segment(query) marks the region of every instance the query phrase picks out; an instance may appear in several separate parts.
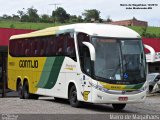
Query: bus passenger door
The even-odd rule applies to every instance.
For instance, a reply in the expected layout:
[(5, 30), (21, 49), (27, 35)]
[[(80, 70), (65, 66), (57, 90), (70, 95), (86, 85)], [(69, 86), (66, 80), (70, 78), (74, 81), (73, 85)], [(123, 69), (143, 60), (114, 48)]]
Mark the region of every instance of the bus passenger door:
[(81, 68), (82, 72), (81, 76), (80, 80), (81, 79), (82, 88), (83, 92), (82, 93), (84, 101), (86, 101), (90, 102), (91, 100), (92, 93), (91, 92), (91, 88), (92, 80), (90, 76), (91, 76), (91, 63), (89, 49), (85, 46), (82, 47), (83, 51), (80, 58)]
[(92, 97), (91, 93), (92, 95), (91, 90), (91, 82), (92, 82), (90, 77), (89, 76), (82, 73), (80, 76), (81, 84), (82, 88), (82, 92), (81, 93), (83, 97), (83, 100), (87, 102), (91, 102), (91, 95)]

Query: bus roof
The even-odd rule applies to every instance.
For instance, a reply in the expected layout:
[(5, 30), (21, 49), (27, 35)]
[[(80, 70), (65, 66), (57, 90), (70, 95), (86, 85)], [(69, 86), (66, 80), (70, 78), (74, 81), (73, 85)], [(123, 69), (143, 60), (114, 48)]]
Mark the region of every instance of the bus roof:
[(10, 38), (10, 40), (14, 39), (27, 38), (33, 37), (44, 36), (53, 35), (68, 32), (66, 31), (71, 31), (82, 32), (90, 35), (97, 36), (109, 37), (126, 38), (140, 38), (140, 35), (136, 32), (126, 27), (122, 26), (106, 24), (96, 23), (78, 23), (76, 24), (66, 25), (54, 27), (47, 28), (42, 30), (40, 30), (33, 32), (25, 34), (15, 35)]

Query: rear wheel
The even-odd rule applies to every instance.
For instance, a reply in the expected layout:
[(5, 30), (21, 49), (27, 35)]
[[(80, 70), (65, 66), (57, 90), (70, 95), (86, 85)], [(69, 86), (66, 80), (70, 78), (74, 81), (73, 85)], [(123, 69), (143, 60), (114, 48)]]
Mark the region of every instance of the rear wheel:
[(17, 86), (17, 89), (18, 95), (20, 99), (24, 99), (23, 88), (21, 82), (19, 82)]
[(112, 104), (113, 108), (116, 110), (123, 110), (125, 108), (126, 104)]
[(79, 100), (78, 102), (77, 95), (77, 91), (75, 85), (71, 86), (69, 93), (69, 101), (71, 106), (74, 107), (79, 107), (81, 103), (80, 102)]
[(37, 95), (29, 93), (29, 85), (27, 81), (26, 81), (23, 86), (24, 99), (38, 99), (40, 97)]

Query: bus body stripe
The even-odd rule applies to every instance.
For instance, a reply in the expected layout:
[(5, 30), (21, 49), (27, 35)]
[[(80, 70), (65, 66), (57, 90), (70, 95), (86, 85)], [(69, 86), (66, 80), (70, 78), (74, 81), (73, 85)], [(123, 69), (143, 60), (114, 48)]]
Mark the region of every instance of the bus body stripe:
[(57, 81), (58, 77), (60, 73), (61, 67), (63, 63), (64, 59), (64, 57), (56, 57), (55, 61), (52, 67), (52, 70), (51, 70), (49, 78), (47, 84), (46, 83), (45, 88), (49, 89), (53, 88)]
[(47, 58), (45, 63), (44, 66), (43, 70), (41, 74), (40, 81), (38, 84), (38, 87), (42, 88), (47, 84), (49, 76), (50, 76), (50, 72), (52, 68), (53, 64), (55, 60), (55, 57), (51, 57)]
[(101, 82), (100, 83), (104, 88), (112, 90), (136, 90), (140, 89), (143, 85), (144, 83), (137, 84), (131, 85), (117, 85), (119, 84), (115, 85), (117, 84), (112, 84)]
[(48, 57), (46, 61), (41, 75), (40, 80), (37, 86), (39, 88), (44, 88), (49, 89), (53, 88), (56, 83), (56, 82), (58, 78), (58, 76), (60, 72), (60, 70), (64, 60), (64, 57)]

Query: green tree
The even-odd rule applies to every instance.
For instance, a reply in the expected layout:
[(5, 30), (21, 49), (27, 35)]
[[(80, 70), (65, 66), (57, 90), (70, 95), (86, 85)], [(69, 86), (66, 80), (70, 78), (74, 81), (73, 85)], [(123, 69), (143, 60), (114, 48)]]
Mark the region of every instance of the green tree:
[(27, 14), (25, 14), (27, 13), (23, 11), (24, 9), (23, 7), (23, 10), (18, 10), (17, 12), (19, 15), (21, 23), (22, 22), (28, 22), (29, 20), (29, 18)]
[(18, 10), (17, 13), (19, 14), (20, 18), (24, 15), (25, 15), (25, 12), (21, 10)]
[(18, 15), (12, 14), (12, 19), (16, 21), (19, 21), (20, 19), (20, 17)]
[(99, 11), (95, 9), (91, 9), (89, 10), (85, 10), (85, 12), (81, 14), (83, 15), (86, 22), (92, 22), (99, 21), (101, 19), (100, 16), (100, 11)]
[(83, 22), (82, 16), (70, 15), (70, 19), (69, 22), (72, 23), (79, 23)]
[(45, 14), (43, 14), (40, 18), (40, 22), (48, 23), (53, 22), (49, 15)]
[(5, 13), (2, 17), (2, 19), (7, 20), (13, 19), (12, 18), (12, 17), (6, 14)]
[(68, 21), (70, 17), (70, 16), (62, 7), (58, 7), (55, 11), (52, 12), (52, 17), (54, 18), (55, 22), (58, 22), (63, 23), (68, 22)]
[(21, 17), (21, 22), (29, 22), (29, 16), (26, 14)]
[(27, 9), (27, 14), (29, 17), (29, 22), (38, 22), (39, 20), (39, 16), (37, 12), (39, 11), (37, 9), (33, 9), (35, 8), (33, 7)]

